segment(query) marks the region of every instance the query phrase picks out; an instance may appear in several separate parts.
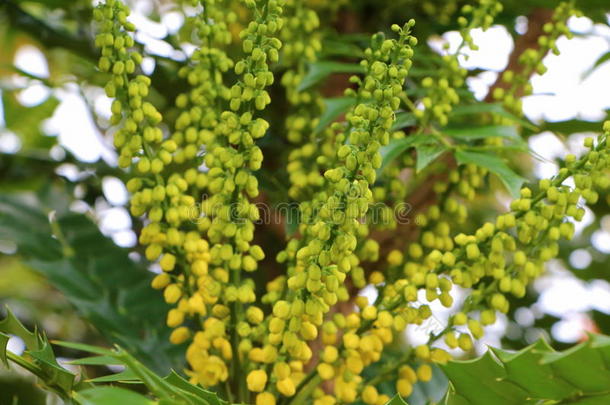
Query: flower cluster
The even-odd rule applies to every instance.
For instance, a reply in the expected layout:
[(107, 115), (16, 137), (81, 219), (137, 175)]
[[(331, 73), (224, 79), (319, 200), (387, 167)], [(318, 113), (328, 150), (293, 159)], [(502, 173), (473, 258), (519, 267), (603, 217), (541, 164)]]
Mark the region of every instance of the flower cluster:
[(477, 6), (466, 5), (462, 7), (462, 14), (470, 15), (470, 19), (461, 15), (458, 20), (462, 42), (455, 53), (442, 56), (442, 64), (437, 78), (428, 76), (422, 80), (421, 84), (427, 94), (421, 101), (423, 108), (414, 110), (416, 116), (424, 128), (432, 121), (438, 122), (440, 126), (446, 126), (448, 122), (448, 116), (454, 105), (458, 104), (460, 100), (457, 90), (464, 85), (467, 72), (459, 63), (460, 51), (466, 45), (472, 50), (477, 50), (477, 45), (473, 42), (470, 32), (475, 28), (481, 28), (485, 30), (491, 27), (495, 17), (504, 8), (498, 0), (479, 0)]
[[(252, 243), (254, 235), (254, 222), (259, 216), (258, 208), (248, 200), (258, 195), (258, 181), (253, 173), (261, 167), (263, 158), (261, 149), (255, 143), (266, 134), (269, 124), (263, 119), (257, 117), (258, 111), (264, 110), (271, 100), (266, 88), (275, 81), (268, 64), (278, 62), (281, 43), (277, 37), (283, 23), (281, 2), (274, 0), (256, 2), (251, 0), (243, 2), (252, 14), (251, 21), (240, 35), (244, 58), (235, 63), (234, 70), (239, 79), (229, 90), (228, 108), (219, 114), (213, 128), (202, 131), (206, 152), (203, 163), (209, 168), (207, 189), (211, 195), (201, 203), (204, 216), (198, 223), (199, 230), (206, 233), (211, 244), (209, 268), (197, 281), (197, 287), (206, 304), (210, 306), (210, 313), (201, 326), (201, 331), (196, 333), (187, 353), (187, 358), (197, 379), (205, 385), (214, 385), (227, 379), (227, 363), (232, 362), (230, 368), (234, 373), (241, 369), (240, 354), (248, 350), (249, 338), (261, 337), (262, 310), (255, 306), (245, 306), (256, 302), (253, 280), (242, 278), (242, 272), (252, 272), (258, 269), (258, 262), (265, 257), (261, 246)], [(251, 391), (256, 386), (249, 384)]]
[(531, 95), (533, 89), (529, 80), (532, 73), (544, 74), (547, 69), (543, 62), (544, 57), (550, 52), (556, 55), (560, 54), (556, 44), (557, 39), (561, 36), (565, 36), (570, 39), (574, 36), (567, 26), (567, 20), (573, 16), (582, 16), (582, 13), (573, 6), (572, 2), (561, 2), (555, 9), (551, 21), (546, 23), (542, 28), (545, 34), (539, 37), (537, 41), (538, 49), (530, 48), (526, 49), (519, 57), (519, 62), (522, 66), (518, 74), (510, 70), (506, 70), (502, 76), (503, 86), (499, 86), (495, 88), (492, 95), (495, 100), (501, 101), (508, 110), (521, 115), (522, 113), (522, 104), (519, 96), (526, 96)]
[[(111, 123), (115, 126), (114, 143), (119, 152), (119, 165), (130, 172), (131, 214), (145, 218), (140, 237), (147, 258), (161, 269), (152, 284), (172, 307), (167, 316), (173, 344), (186, 343), (187, 373), (193, 383), (218, 389), (231, 401), (268, 405), (312, 402), (316, 405), (348, 403), (384, 404), (390, 399), (376, 389), (384, 377), (393, 374), (398, 394), (409, 397), (416, 382), (431, 380), (432, 363), (445, 363), (451, 356), (435, 343), (442, 338), (448, 347), (468, 351), (498, 315), (509, 310), (509, 296), (522, 297), (528, 285), (542, 274), (545, 263), (558, 255), (558, 240), (572, 238), (575, 222), (584, 217), (583, 202), (594, 204), (610, 184), (604, 172), (610, 167), (610, 121), (597, 141), (586, 139), (587, 152), (579, 158), (569, 155), (555, 178), (541, 181), (534, 189), (524, 187), (507, 212), (470, 233), (463, 233), (469, 206), (484, 187), (488, 170), (474, 164), (457, 165), (451, 160), (442, 176), (420, 180), (432, 182), (433, 203), (417, 214), (418, 237), (379, 260), (379, 245), (372, 237), (366, 215), (381, 215), (391, 229), (390, 205), (403, 201), (410, 191), (399, 174), (416, 163), (412, 154), (405, 154), (386, 170), (380, 183), (381, 149), (391, 140), (415, 135), (441, 139), (436, 128), (447, 124), (467, 75), (458, 60), (462, 46), (476, 49), (469, 32), (475, 28), (488, 29), (503, 6), (496, 0), (479, 0), (475, 6), (464, 5), (459, 21), (463, 42), (456, 54), (443, 56), (438, 75), (422, 79), (421, 109), (413, 106), (416, 133), (392, 132), (401, 104), (410, 104), (404, 89), (417, 41), (411, 34), (415, 22), (392, 26), (393, 36), (374, 35), (361, 63), (364, 75), (351, 77), (345, 96), (356, 101), (343, 120), (324, 128), (317, 128), (324, 106), (318, 89), (300, 87), (308, 64), (317, 60), (321, 49), (319, 11), (334, 7), (313, 1), (284, 0), (241, 0), (238, 7), (230, 0), (188, 0), (200, 12), (188, 20), (198, 46), (178, 72), (189, 88), (177, 97), (164, 122), (157, 108), (147, 100), (151, 79), (137, 73), (142, 57), (134, 48), (133, 24), (128, 21), (129, 9), (119, 0), (107, 0), (94, 10), (100, 29), (95, 43), (101, 50), (99, 69), (110, 74), (105, 93), (113, 99)], [(261, 287), (259, 265), (266, 255), (253, 233), (260, 213), (253, 200), (259, 196), (258, 172), (264, 159), (259, 141), (270, 132), (266, 114), (275, 77), (269, 65), (277, 62), (284, 71), (281, 81), (288, 103), (283, 132), (291, 150), (287, 153), (288, 197), (300, 202), (300, 223), (296, 237), (290, 238), (275, 259), (286, 271)], [(363, 369), (381, 361), (382, 350), (410, 325), (422, 325), (432, 317), (431, 307), (420, 300), (454, 307), (452, 291), (459, 286), (470, 294), (443, 330), (433, 332), (429, 343), (411, 348), (397, 361), (383, 366), (381, 374), (365, 379)], [(539, 42), (540, 50), (523, 53), (524, 72), (505, 79), (512, 88), (493, 92), (512, 110), (520, 108), (515, 96), (534, 70), (542, 73), (541, 59), (549, 50), (556, 51), (556, 37), (567, 33), (565, 19), (578, 13), (566, 3), (561, 3)], [(369, 284), (379, 291), (374, 303), (354, 292)], [(369, 209), (374, 202), (386, 202), (376, 213)], [(374, 262), (374, 270), (365, 273), (363, 262)], [(244, 27), (238, 38), (232, 34), (234, 26)], [(444, 11), (454, 13), (456, 2)]]
[[(404, 81), (411, 65), (412, 48), (417, 42), (409, 33), (414, 23), (410, 21), (403, 27), (396, 25), (391, 28), (398, 33), (399, 39), (386, 39), (380, 34), (374, 36), (362, 63), (366, 71), (364, 78), (353, 77), (353, 81), (359, 85), (356, 95), (358, 103), (346, 117), (346, 123), (333, 125), (337, 149), (334, 168), (326, 170), (324, 174), (326, 185), (311, 201), (302, 204), (301, 214), (305, 220), (301, 226), (302, 239), (289, 242), (287, 249), (278, 256), (279, 262), (289, 262), (285, 298), (273, 300), (278, 294), (269, 297), (273, 304), (273, 315), (269, 323), (270, 340), (280, 347), (280, 354), (304, 363), (310, 360), (312, 353), (307, 342), (316, 339), (320, 333), (324, 344), (323, 359), (316, 369), (320, 379), (334, 379), (337, 399), (345, 401), (355, 400), (357, 393), (356, 387), (358, 376), (364, 366), (378, 359), (383, 346), (382, 339), (388, 340), (387, 329), (383, 338), (372, 335), (364, 339), (362, 346), (357, 332), (360, 324), (360, 315), (345, 318), (337, 314), (332, 321), (325, 321), (324, 316), (333, 305), (348, 298), (348, 293), (343, 284), (349, 272), (356, 285), (364, 283), (363, 273), (356, 250), (359, 241), (369, 231), (358, 220), (364, 217), (373, 198), (370, 186), (376, 180), (376, 170), (381, 164), (380, 147), (388, 143), (395, 112), (399, 106)], [(340, 352), (338, 328), (346, 330), (342, 340), (350, 350), (346, 353)], [(376, 320), (378, 315), (373, 306), (366, 309), (367, 319)], [(283, 394), (289, 396), (294, 392), (279, 390)]]

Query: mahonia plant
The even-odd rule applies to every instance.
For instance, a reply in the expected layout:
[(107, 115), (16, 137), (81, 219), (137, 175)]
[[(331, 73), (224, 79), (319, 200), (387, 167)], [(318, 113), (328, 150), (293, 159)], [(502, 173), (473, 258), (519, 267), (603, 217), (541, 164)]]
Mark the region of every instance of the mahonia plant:
[[(336, 5), (300, 0), (185, 0), (196, 12), (187, 22), (198, 45), (178, 72), (187, 87), (174, 101), (175, 117), (163, 117), (149, 99), (151, 80), (139, 72), (143, 56), (137, 51), (128, 7), (120, 0), (105, 0), (93, 12), (99, 29), (95, 44), (102, 50), (98, 68), (110, 76), (104, 91), (113, 100), (111, 121), (120, 166), (129, 172), (130, 212), (144, 221), (139, 237), (146, 258), (160, 269), (152, 283), (171, 307), (166, 317), (172, 343), (185, 347), (185, 373), (192, 383), (220, 392), (228, 401), (261, 405), (311, 403), (318, 405), (355, 403), (385, 404), (391, 397), (378, 391), (377, 384), (385, 379), (395, 380), (395, 393), (408, 398), (417, 381), (430, 381), (434, 364), (443, 364), (451, 358), (448, 348), (469, 352), (499, 315), (509, 311), (510, 297), (524, 297), (527, 287), (544, 272), (544, 264), (558, 255), (560, 239), (571, 239), (575, 222), (584, 216), (583, 202), (594, 204), (610, 184), (605, 172), (610, 166), (610, 121), (598, 139), (585, 139), (586, 154), (566, 157), (556, 177), (542, 180), (534, 187), (523, 187), (507, 212), (473, 230), (468, 224), (468, 206), (489, 185), (490, 167), (442, 155), (444, 173), (428, 176), (426, 170), (417, 172), (432, 192), (431, 203), (415, 213), (416, 238), (398, 241), (401, 248), (384, 251), (377, 239), (379, 231), (390, 232), (400, 227), (392, 213), (414, 191), (401, 174), (414, 171), (422, 151), (409, 149), (384, 168), (388, 144), (416, 139), (458, 154), (461, 146), (444, 134), (469, 73), (459, 65), (462, 48), (478, 49), (471, 36), (472, 29), (488, 29), (504, 8), (498, 0), (479, 0), (460, 9), (454, 1), (443, 9), (443, 19), (456, 17), (463, 41), (455, 53), (438, 55), (436, 73), (420, 79), (415, 93), (406, 93), (411, 66), (418, 61), (414, 21), (392, 25), (389, 34), (374, 33), (359, 65), (361, 73), (350, 77), (344, 97), (354, 103), (330, 125), (319, 128), (326, 107), (320, 86), (300, 87), (321, 54), (326, 33), (319, 26), (336, 12)], [(276, 138), (286, 147), (287, 202), (298, 202), (299, 224), (274, 258), (268, 258), (255, 232), (264, 227), (258, 205), (266, 190), (260, 186), (264, 139)], [(526, 50), (519, 59), (523, 70), (503, 73), (504, 87), (493, 88), (493, 98), (521, 116), (521, 96), (531, 94), (530, 75), (546, 71), (541, 59), (550, 51), (557, 53), (556, 41), (561, 34), (570, 37), (565, 20), (579, 13), (570, 2), (560, 3), (538, 42), (539, 48)], [(429, 302), (456, 309), (446, 326), (431, 332), (428, 343), (410, 348), (397, 361), (382, 365), (380, 374), (366, 377), (365, 368), (383, 363), (384, 348), (398, 340), (408, 325), (424, 325), (433, 315)], [(272, 92), (276, 80), (283, 90), (282, 125), (271, 128)], [(408, 129), (396, 128), (398, 112), (410, 111), (414, 122)], [(357, 293), (368, 284), (378, 291), (374, 303)], [(491, 137), (476, 143), (479, 147), (503, 146), (502, 139)], [(459, 286), (468, 297), (457, 305), (452, 294)], [(424, 13), (438, 13), (437, 4), (423, 2)], [(493, 117), (496, 123), (506, 123), (506, 117)]]

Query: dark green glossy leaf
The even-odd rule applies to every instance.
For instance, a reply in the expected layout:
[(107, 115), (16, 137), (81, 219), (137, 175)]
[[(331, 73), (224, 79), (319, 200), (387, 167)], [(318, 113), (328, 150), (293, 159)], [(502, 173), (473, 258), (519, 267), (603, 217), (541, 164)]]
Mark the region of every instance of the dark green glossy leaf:
[(418, 172), (424, 169), (438, 157), (448, 149), (445, 145), (438, 144), (426, 145), (428, 144), (423, 144), (416, 147), (417, 155), (416, 167), (416, 171)]
[(517, 116), (507, 111), (501, 104), (493, 103), (477, 103), (475, 104), (469, 104), (456, 106), (451, 112), (451, 116), (454, 117), (465, 115), (471, 115), (488, 113), (505, 118), (522, 126), (533, 131), (537, 130), (536, 126), (527, 120)]
[(448, 377), (454, 390), (467, 400), (469, 404), (476, 405), (501, 404), (504, 405), (523, 405), (528, 393), (516, 385), (506, 380), (506, 373), (500, 362), (493, 358), (490, 352), (486, 352), (483, 356), (475, 360), (456, 362), (450, 362), (445, 365), (441, 366)]
[(124, 383), (135, 382), (141, 383), (140, 378), (136, 375), (130, 369), (126, 369), (118, 373), (108, 375), (95, 378), (88, 380), (89, 382), (94, 383), (122, 382)]
[(445, 398), (445, 404), (470, 405), (497, 404), (501, 405), (544, 404), (578, 404), (601, 405), (606, 404), (610, 394), (610, 338), (602, 335), (591, 335), (589, 340), (570, 349), (560, 352), (554, 351), (547, 343), (540, 341), (518, 352), (509, 352), (499, 349), (492, 349), (480, 358), (469, 361), (453, 361), (442, 367), (450, 380), (451, 386)]
[(319, 122), (314, 131), (314, 133), (318, 133), (325, 129), (328, 125), (334, 121), (341, 115), (347, 112), (351, 107), (355, 105), (356, 99), (352, 97), (340, 97), (338, 98), (334, 98), (324, 99), (325, 108), (324, 111), (320, 117)]
[(593, 132), (598, 133), (601, 125), (599, 121), (588, 121), (573, 119), (573, 120), (550, 122), (545, 123), (541, 128), (542, 131), (549, 131), (561, 134), (569, 135), (574, 133), (589, 132)]
[(455, 154), (457, 160), (459, 164), (474, 164), (487, 169), (492, 173), (498, 176), (511, 194), (511, 195), (515, 197), (519, 195), (519, 191), (525, 179), (517, 174), (511, 169), (506, 164), (501, 158), (494, 154), (462, 150), (458, 149)]
[(429, 144), (437, 141), (429, 135), (419, 134), (418, 135), (406, 136), (408, 137), (393, 140), (387, 145), (381, 148), (382, 164), (378, 171), (381, 172), (399, 156), (410, 148), (425, 144)]
[(361, 48), (357, 45), (352, 42), (339, 39), (326, 39), (323, 41), (322, 54), (327, 57), (330, 56), (344, 56), (354, 58), (360, 58), (363, 56), (363, 52)]
[(0, 195), (0, 237), (14, 241), (27, 264), (47, 277), (52, 284), (61, 291), (83, 316), (112, 341), (124, 347), (160, 373), (167, 373), (172, 367), (180, 367), (182, 363), (181, 347), (172, 345), (168, 341), (169, 330), (164, 324), (167, 307), (160, 294), (149, 287), (153, 273), (148, 272), (143, 264), (132, 261), (127, 254), (127, 250), (120, 248), (102, 234), (94, 223), (84, 215), (71, 212), (67, 209), (69, 201), (61, 199), (64, 194), (47, 190), (37, 194)]
[(481, 127), (459, 128), (448, 128), (441, 130), (444, 134), (450, 137), (462, 140), (474, 140), (492, 137), (499, 137), (504, 138), (519, 139), (519, 135), (515, 126), (483, 126)]
[(391, 129), (393, 131), (399, 130), (403, 128), (408, 127), (415, 125), (417, 121), (415, 117), (412, 113), (401, 111), (396, 114), (396, 118), (394, 123)]
[(320, 62), (315, 62), (309, 65), (308, 71), (297, 88), (298, 91), (304, 91), (330, 75), (336, 73), (363, 73), (364, 69), (362, 66), (356, 63), (349, 63), (326, 61), (318, 61)]

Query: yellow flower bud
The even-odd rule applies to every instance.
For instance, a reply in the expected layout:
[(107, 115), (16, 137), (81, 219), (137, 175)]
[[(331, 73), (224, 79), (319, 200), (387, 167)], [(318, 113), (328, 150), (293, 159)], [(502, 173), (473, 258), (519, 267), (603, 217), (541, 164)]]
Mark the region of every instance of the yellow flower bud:
[(396, 389), (397, 391), (401, 396), (405, 398), (411, 395), (413, 388), (412, 383), (405, 379), (398, 379), (396, 383)]
[(184, 319), (184, 313), (177, 309), (172, 309), (168, 312), (167, 319), (167, 326), (171, 328), (174, 328), (178, 326), (183, 323)]
[(182, 294), (181, 288), (176, 284), (170, 284), (165, 288), (164, 293), (164, 298), (167, 303), (171, 304), (175, 303), (181, 298)]
[(289, 378), (285, 378), (287, 379), (280, 380), (276, 383), (276, 387), (280, 393), (284, 395), (289, 397), (294, 395), (295, 393), (296, 388), (293, 381)]
[(320, 363), (317, 367), (317, 371), (320, 376), (323, 380), (329, 380), (333, 378), (334, 376), (334, 367), (326, 363)]
[(427, 364), (423, 364), (418, 367), (417, 372), (417, 376), (418, 380), (425, 382), (427, 382), (431, 380), (432, 376), (432, 368)]
[(262, 392), (264, 389), (267, 382), (267, 373), (263, 370), (252, 370), (248, 375), (246, 380), (247, 384), (249, 390), (253, 392)]
[(376, 388), (375, 387), (371, 385), (366, 385), (362, 392), (362, 400), (367, 404), (374, 405), (378, 402), (379, 395)]
[(161, 269), (168, 272), (173, 270), (175, 266), (176, 261), (176, 257), (169, 253), (165, 253), (167, 254), (164, 254), (159, 263), (161, 267)]
[(171, 281), (171, 277), (166, 273), (161, 273), (163, 274), (159, 274), (153, 279), (151, 284), (154, 289), (162, 289), (166, 287)]
[(259, 393), (256, 397), (256, 404), (254, 405), (276, 405), (276, 400), (272, 393), (266, 392), (261, 392), (263, 393)]
[(169, 339), (171, 343), (176, 344), (180, 344), (186, 341), (190, 336), (190, 332), (188, 328), (186, 327), (180, 327), (174, 330), (173, 330), (171, 334)]

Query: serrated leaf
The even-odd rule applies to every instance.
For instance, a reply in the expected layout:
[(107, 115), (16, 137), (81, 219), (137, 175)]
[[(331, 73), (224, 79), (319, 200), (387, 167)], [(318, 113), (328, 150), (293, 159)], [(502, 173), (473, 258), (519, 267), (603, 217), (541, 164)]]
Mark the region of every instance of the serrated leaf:
[(447, 150), (447, 146), (439, 144), (435, 144), (429, 145), (424, 144), (416, 147), (417, 155), (416, 167), (416, 171), (419, 172), (424, 169), (438, 157)]
[(469, 361), (453, 361), (442, 367), (450, 378), (451, 386), (445, 397), (444, 403), (449, 405), (518, 404), (576, 404), (599, 405), (606, 404), (610, 396), (610, 340), (607, 336), (591, 335), (588, 341), (562, 352), (553, 351), (545, 342), (539, 341), (518, 352), (509, 352), (499, 349), (491, 349), (482, 357)]
[(10, 309), (6, 307), (7, 314), (5, 318), (0, 321), (0, 332), (11, 334), (17, 336), (23, 340), (26, 346), (30, 350), (39, 350), (40, 346), (36, 334), (28, 330), (14, 315)]
[(469, 151), (460, 149), (457, 149), (455, 155), (459, 164), (474, 164), (487, 169), (501, 180), (513, 197), (518, 197), (520, 189), (525, 180), (524, 178), (516, 174), (513, 170), (508, 167), (504, 161), (495, 154)]
[[(487, 405), (492, 404), (513, 405), (523, 405), (528, 394), (516, 385), (506, 380), (506, 372), (500, 363), (492, 357), (491, 352), (488, 351), (481, 357), (475, 360), (450, 362), (440, 366), (448, 377), (450, 381), (452, 388), (468, 401), (472, 405)], [(480, 377), (487, 376), (483, 379)]]
[(401, 397), (401, 396), (397, 394), (391, 399), (385, 404), (387, 405), (408, 405)]
[(192, 384), (172, 370), (170, 374), (164, 378), (164, 380), (179, 389), (190, 393), (203, 400), (203, 404), (212, 405), (226, 405), (227, 402), (219, 398), (216, 393), (211, 392), (204, 389), (197, 385)]
[(323, 100), (325, 107), (324, 111), (320, 117), (318, 124), (314, 130), (314, 134), (318, 133), (325, 129), (328, 125), (334, 121), (342, 114), (348, 111), (356, 102), (356, 98), (352, 97), (340, 97), (336, 98), (329, 98)]
[(364, 68), (360, 65), (356, 63), (349, 63), (326, 61), (318, 61), (309, 65), (309, 68), (306, 74), (297, 88), (297, 91), (304, 91), (330, 75), (336, 73), (364, 73)]
[(115, 405), (119, 404), (140, 405), (152, 405), (157, 403), (133, 391), (116, 387), (96, 387), (80, 391), (74, 395), (81, 405)]
[(510, 353), (497, 349), (492, 349), (494, 354), (504, 363), (505, 368), (508, 378), (527, 390), (538, 398), (545, 398), (557, 400), (563, 398), (568, 397), (575, 393), (575, 388), (568, 383), (560, 379), (555, 378), (552, 370), (550, 366), (542, 366), (540, 363), (544, 353), (552, 352), (552, 349), (542, 340), (533, 345), (516, 353)]
[(383, 170), (399, 156), (411, 147), (414, 147), (428, 143), (434, 143), (436, 140), (429, 135), (419, 134), (417, 135), (413, 135), (398, 139), (393, 140), (387, 145), (381, 148), (380, 152), (382, 157), (382, 162), (381, 167), (377, 170), (380, 174)]
[[(23, 340), (26, 346), (25, 354), (20, 364), (25, 366), (30, 365), (26, 368), (40, 378), (41, 382), (62, 397), (67, 398), (72, 390), (75, 378), (75, 375), (62, 367), (57, 361), (50, 345), (45, 335), (29, 331), (13, 314), (7, 307), (7, 316), (0, 323), (0, 332), (17, 336)], [(6, 344), (4, 344), (2, 350), (3, 362), (6, 361)]]
[(43, 379), (45, 384), (49, 386), (59, 388), (63, 393), (68, 394), (71, 392), (76, 376), (58, 364), (52, 349), (46, 337), (40, 339), (39, 350), (28, 350), (27, 354), (35, 359), (35, 364), (41, 369), (44, 374), (43, 376), (38, 376)]
[[(111, 341), (125, 348), (158, 372), (165, 374), (172, 368), (182, 366), (184, 359), (181, 353), (182, 347), (171, 345), (168, 340), (170, 330), (163, 325), (168, 308), (160, 294), (149, 287), (152, 275), (142, 263), (137, 263), (128, 258), (128, 251), (117, 246), (100, 232), (99, 228), (87, 216), (68, 211), (70, 200), (65, 197), (66, 193), (50, 187), (37, 193), (5, 194), (0, 195), (0, 236), (16, 243), (20, 254), (28, 265), (48, 278), (51, 283), (62, 292), (80, 313)], [(48, 217), (49, 211), (54, 211), (54, 222), (50, 223)]]

